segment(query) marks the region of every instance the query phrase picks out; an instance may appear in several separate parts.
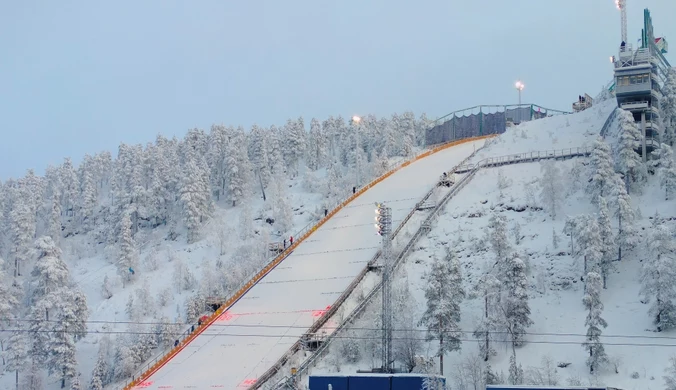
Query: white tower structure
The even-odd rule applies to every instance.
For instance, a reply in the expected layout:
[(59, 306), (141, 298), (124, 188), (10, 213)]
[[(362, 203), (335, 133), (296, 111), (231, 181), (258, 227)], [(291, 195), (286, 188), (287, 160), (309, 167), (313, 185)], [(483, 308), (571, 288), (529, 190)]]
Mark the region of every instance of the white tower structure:
[(621, 33), (622, 41), (627, 42), (627, 20), (626, 1), (628, 0), (615, 0), (616, 5), (619, 10), (620, 10), (621, 14)]

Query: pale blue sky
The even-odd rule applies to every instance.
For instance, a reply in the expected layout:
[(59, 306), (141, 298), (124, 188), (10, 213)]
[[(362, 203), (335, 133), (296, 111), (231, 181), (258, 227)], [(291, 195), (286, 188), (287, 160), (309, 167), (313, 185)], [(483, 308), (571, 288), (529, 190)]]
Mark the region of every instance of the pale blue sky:
[[(117, 144), (153, 141), (157, 133), (182, 136), (192, 126), (208, 130), (213, 122), (244, 126), (282, 124), (290, 117), (325, 118), (329, 115), (374, 113), (379, 116), (410, 110), (434, 117), (472, 105), (516, 103), (515, 79), (524, 79), (523, 101), (566, 110), (581, 92), (595, 95), (613, 75), (609, 60), (620, 40), (619, 13), (611, 0), (450, 0), (345, 0), (337, 1), (299, 0), (229, 1), (225, 0), (61, 1), (3, 1), (0, 5), (0, 180), (21, 175), (30, 167), (41, 173), (48, 164), (59, 164), (66, 155), (79, 162), (84, 154), (110, 149), (115, 155)], [(651, 8), (657, 35), (676, 38), (676, 0), (629, 0), (629, 35), (632, 42), (640, 37), (643, 7)]]

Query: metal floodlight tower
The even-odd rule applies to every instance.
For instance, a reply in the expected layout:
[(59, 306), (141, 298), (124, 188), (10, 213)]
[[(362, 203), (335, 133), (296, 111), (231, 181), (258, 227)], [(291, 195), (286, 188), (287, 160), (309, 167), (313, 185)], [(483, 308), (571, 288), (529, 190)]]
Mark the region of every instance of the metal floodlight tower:
[(518, 104), (521, 105), (521, 93), (522, 91), (525, 87), (524, 83), (522, 81), (518, 81), (515, 83), (515, 87), (518, 91), (519, 100), (518, 98)]
[(376, 226), (378, 234), (382, 237), (382, 246), (381, 257), (383, 266), (382, 271), (382, 364), (381, 368), (383, 372), (388, 373), (392, 372), (392, 317), (391, 294), (391, 277), (392, 267), (390, 234), (392, 229), (392, 219), (391, 208), (386, 206), (382, 203), (376, 203)]
[(627, 39), (627, 18), (626, 1), (628, 0), (615, 0), (616, 7), (621, 11), (621, 31), (622, 41), (628, 44)]

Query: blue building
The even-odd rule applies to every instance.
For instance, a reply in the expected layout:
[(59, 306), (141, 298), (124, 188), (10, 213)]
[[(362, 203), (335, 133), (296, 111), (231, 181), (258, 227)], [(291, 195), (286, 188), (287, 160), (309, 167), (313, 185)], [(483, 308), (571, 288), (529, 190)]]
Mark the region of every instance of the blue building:
[(430, 376), (418, 374), (369, 374), (323, 375), (309, 376), (309, 386), (310, 390), (419, 390), (423, 389), (423, 383), (427, 377), (438, 382), (439, 390), (441, 390), (445, 387), (445, 378), (440, 376)]

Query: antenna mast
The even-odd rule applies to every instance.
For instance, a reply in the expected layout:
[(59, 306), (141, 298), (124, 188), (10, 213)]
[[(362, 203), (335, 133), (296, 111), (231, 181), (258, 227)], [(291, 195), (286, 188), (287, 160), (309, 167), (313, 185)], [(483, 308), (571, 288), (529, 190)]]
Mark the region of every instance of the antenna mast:
[(621, 12), (621, 29), (622, 39), (625, 43), (629, 43), (627, 41), (627, 17), (626, 4), (627, 0), (615, 0), (616, 5), (617, 7)]

